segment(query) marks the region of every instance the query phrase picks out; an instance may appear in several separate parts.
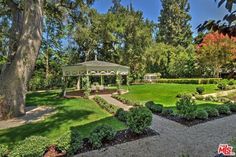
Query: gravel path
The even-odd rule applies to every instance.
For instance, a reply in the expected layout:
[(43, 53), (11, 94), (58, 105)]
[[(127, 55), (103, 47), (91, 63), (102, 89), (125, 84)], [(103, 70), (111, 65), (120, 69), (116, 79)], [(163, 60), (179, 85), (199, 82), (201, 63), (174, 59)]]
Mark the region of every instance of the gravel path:
[(211, 96), (215, 97), (220, 96), (226, 96), (233, 93), (236, 93), (236, 89), (234, 89), (232, 90), (222, 91), (214, 93), (206, 94), (203, 95), (204, 97)]
[(41, 107), (26, 107), (26, 114), (24, 116), (11, 119), (4, 121), (0, 121), (0, 129), (5, 129), (19, 126), (21, 125), (30, 123), (35, 122), (42, 120), (48, 116), (54, 113), (55, 113), (53, 108), (51, 107), (43, 106), (39, 106)]
[[(175, 122), (161, 117), (153, 114), (153, 122), (151, 128), (157, 131), (160, 135), (155, 136), (142, 139), (117, 145), (102, 149), (88, 152), (75, 156), (78, 157), (92, 157), (90, 156), (97, 157), (178, 157), (182, 155), (190, 155), (190, 157), (213, 157), (217, 152), (218, 145), (221, 144), (228, 143), (232, 138), (236, 137), (236, 115), (232, 115), (227, 117), (204, 123), (190, 127), (187, 127)], [(109, 98), (105, 97), (108, 102)]]

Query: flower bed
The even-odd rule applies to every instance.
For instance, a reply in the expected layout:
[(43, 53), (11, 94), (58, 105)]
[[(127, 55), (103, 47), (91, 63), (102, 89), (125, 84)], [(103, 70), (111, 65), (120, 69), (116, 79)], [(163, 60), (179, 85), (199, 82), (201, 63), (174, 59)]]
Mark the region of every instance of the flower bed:
[(100, 97), (99, 96), (95, 96), (93, 99), (101, 108), (106, 110), (108, 112), (112, 114), (115, 114), (118, 108), (118, 107), (112, 104), (109, 104), (107, 101)]
[(119, 101), (120, 101), (125, 104), (131, 106), (143, 106), (143, 104), (139, 102), (130, 100), (121, 96), (116, 94), (112, 94), (112, 98), (117, 99)]

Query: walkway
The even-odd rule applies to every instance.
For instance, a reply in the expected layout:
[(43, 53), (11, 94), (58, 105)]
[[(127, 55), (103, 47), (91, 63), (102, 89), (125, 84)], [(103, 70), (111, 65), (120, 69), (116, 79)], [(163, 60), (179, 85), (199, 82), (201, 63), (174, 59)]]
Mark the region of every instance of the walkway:
[(236, 93), (236, 89), (234, 89), (232, 90), (220, 91), (215, 93), (205, 94), (203, 95), (204, 97), (211, 96), (215, 97), (220, 96), (226, 96), (233, 93)]
[(11, 119), (4, 121), (0, 121), (0, 129), (5, 129), (20, 126), (24, 124), (26, 124), (39, 121), (42, 120), (50, 115), (54, 114), (55, 112), (55, 110), (51, 107), (43, 106), (37, 107), (33, 107), (34, 106), (30, 107), (26, 107), (26, 114), (24, 116)]
[[(142, 139), (113, 146), (103, 149), (89, 152), (78, 155), (75, 157), (91, 157), (89, 156), (98, 157), (156, 157), (178, 157), (181, 155), (190, 155), (190, 157), (213, 157), (217, 152), (218, 145), (221, 143), (228, 143), (232, 138), (236, 137), (236, 115), (229, 116), (224, 118), (211, 121), (190, 127), (187, 127), (175, 122), (161, 117), (156, 115), (153, 115), (152, 129), (156, 130), (160, 135), (155, 136)], [(110, 100), (109, 96), (105, 96), (106, 100)]]

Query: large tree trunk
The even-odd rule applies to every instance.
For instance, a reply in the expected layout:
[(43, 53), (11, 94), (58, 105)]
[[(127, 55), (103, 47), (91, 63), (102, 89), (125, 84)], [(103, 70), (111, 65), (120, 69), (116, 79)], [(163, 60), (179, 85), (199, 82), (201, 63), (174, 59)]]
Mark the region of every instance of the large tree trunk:
[(37, 56), (41, 45), (42, 35), (42, 18), (43, 0), (24, 0), (23, 21), (22, 30), (17, 49), (10, 64), (8, 64), (3, 72), (0, 77), (0, 119), (5, 119), (13, 117), (19, 116), (25, 113), (25, 98), (27, 90), (27, 84), (33, 72)]

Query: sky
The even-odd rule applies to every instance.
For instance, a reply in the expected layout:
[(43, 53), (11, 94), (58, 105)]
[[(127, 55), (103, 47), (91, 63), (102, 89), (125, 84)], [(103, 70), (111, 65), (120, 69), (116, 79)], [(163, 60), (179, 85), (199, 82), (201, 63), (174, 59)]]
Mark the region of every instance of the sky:
[[(217, 3), (213, 0), (189, 0), (191, 9), (190, 8), (190, 13), (192, 17), (191, 23), (192, 27), (192, 30), (195, 36), (197, 32), (196, 27), (200, 24), (207, 20), (211, 19), (218, 20), (223, 19), (224, 15), (228, 13), (224, 6), (223, 6), (219, 8), (217, 7)], [(133, 6), (136, 10), (140, 10), (144, 12), (143, 13), (144, 17), (154, 21), (157, 22), (158, 20), (158, 16), (160, 16), (161, 4), (160, 0), (122, 0), (122, 5), (126, 6), (130, 4), (132, 2)], [(96, 0), (93, 6), (95, 8), (101, 13), (106, 13), (109, 8), (110, 8), (112, 4), (112, 0)]]

